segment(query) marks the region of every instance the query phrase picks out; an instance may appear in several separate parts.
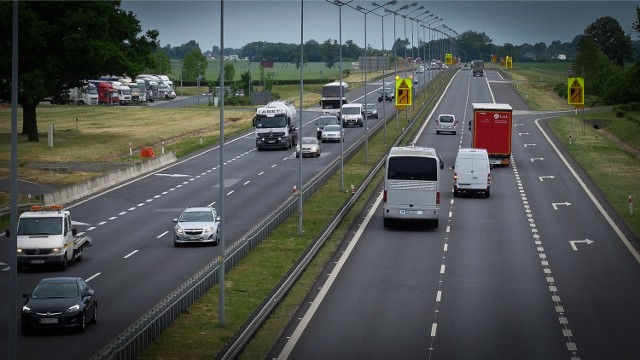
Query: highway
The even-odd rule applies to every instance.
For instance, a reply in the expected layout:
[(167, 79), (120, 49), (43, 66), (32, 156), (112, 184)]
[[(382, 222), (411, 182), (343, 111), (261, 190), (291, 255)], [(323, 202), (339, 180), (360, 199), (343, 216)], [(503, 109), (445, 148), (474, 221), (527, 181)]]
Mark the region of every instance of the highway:
[[(216, 146), (183, 159), (165, 168), (68, 206), (78, 231), (92, 237), (94, 245), (84, 251), (83, 262), (70, 264), (66, 271), (35, 268), (18, 274), (18, 314), (24, 301), (20, 295), (29, 292), (42, 277), (79, 276), (85, 278), (91, 287), (95, 289), (98, 302), (98, 320), (96, 326), (89, 326), (86, 333), (77, 335), (67, 333), (47, 332), (42, 336), (18, 336), (18, 359), (50, 359), (54, 348), (58, 358), (89, 359), (125, 330), (139, 318), (220, 254), (219, 247), (194, 247), (174, 248), (172, 238), (173, 219), (187, 206), (217, 206), (219, 192), (220, 148)], [(295, 156), (295, 149), (284, 151), (256, 151), (253, 132), (225, 141), (224, 181), (225, 207), (223, 215), (224, 234), (227, 246), (249, 229), (290, 195), (294, 185), (298, 183), (298, 160)], [(307, 181), (340, 155), (340, 144), (322, 144), (322, 157), (315, 159), (303, 159), (303, 181)], [(7, 289), (9, 280), (8, 262), (9, 244), (3, 232), (0, 243), (0, 287)], [(314, 136), (316, 131), (314, 120), (321, 114), (320, 109), (310, 109), (301, 113), (303, 123), (302, 136)], [(345, 129), (345, 149), (364, 134), (364, 126)], [(7, 311), (0, 313), (0, 349), (7, 349)], [(369, 83), (367, 101), (377, 103), (376, 89), (382, 85), (381, 81)], [(353, 89), (351, 93), (351, 102), (363, 102), (363, 89)], [(393, 111), (394, 106), (390, 101), (377, 105), (380, 111), (384, 105), (388, 115)], [(8, 309), (8, 295), (0, 297), (0, 309)], [(382, 121), (369, 119), (370, 128)], [(174, 100), (165, 104), (177, 104)]]
[(340, 248), (320, 277), (267, 358), (296, 359), (640, 359), (640, 309), (640, 257), (633, 247), (638, 241), (609, 207), (588, 178), (559, 147), (544, 122), (555, 115), (528, 111), (512, 89), (495, 72), (487, 71), (487, 77), (471, 77), (468, 71), (460, 71), (453, 80), (430, 119), (441, 113), (452, 113), (465, 124), (472, 118), (472, 102), (506, 102), (514, 106), (513, 154), (511, 166), (492, 169), (491, 198), (468, 196), (453, 198), (451, 165), (459, 147), (470, 147), (471, 134), (466, 125), (457, 135), (436, 135), (434, 121), (429, 121), (416, 141), (416, 145), (436, 148), (447, 165), (441, 173), (441, 199), (440, 226), (436, 229), (411, 226), (389, 229), (382, 226), (381, 187)]

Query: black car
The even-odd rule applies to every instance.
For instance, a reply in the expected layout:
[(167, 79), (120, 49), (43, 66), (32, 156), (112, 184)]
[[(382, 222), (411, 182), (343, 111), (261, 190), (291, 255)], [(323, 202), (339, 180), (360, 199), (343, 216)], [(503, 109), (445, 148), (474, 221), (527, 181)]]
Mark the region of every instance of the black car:
[(85, 332), (87, 324), (96, 324), (98, 305), (94, 291), (81, 277), (55, 277), (42, 279), (30, 294), (22, 294), (27, 300), (21, 311), (21, 328), (23, 334), (29, 334), (35, 329), (66, 328), (72, 328), (80, 332)]

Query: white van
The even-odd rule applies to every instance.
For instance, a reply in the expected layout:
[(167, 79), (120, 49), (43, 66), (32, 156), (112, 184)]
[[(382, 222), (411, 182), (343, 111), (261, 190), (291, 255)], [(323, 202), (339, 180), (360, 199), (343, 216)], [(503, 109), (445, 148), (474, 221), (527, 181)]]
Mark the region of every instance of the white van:
[(341, 109), (341, 118), (343, 123), (343, 127), (346, 127), (350, 125), (354, 125), (362, 127), (364, 123), (363, 119), (364, 109), (363, 104), (359, 103), (350, 103), (348, 104), (344, 104)]
[(469, 192), (483, 193), (487, 199), (490, 195), (491, 173), (490, 174), (491, 167), (486, 149), (468, 148), (460, 148), (456, 157), (454, 166), (453, 189), (454, 198), (458, 196), (460, 192)]
[(440, 170), (444, 165), (435, 149), (431, 148), (410, 146), (406, 147), (393, 147), (388, 154), (386, 161), (383, 198), (383, 223), (385, 227), (390, 226), (392, 222), (415, 221), (419, 220), (431, 222), (434, 226), (438, 228), (440, 202), (439, 179)]

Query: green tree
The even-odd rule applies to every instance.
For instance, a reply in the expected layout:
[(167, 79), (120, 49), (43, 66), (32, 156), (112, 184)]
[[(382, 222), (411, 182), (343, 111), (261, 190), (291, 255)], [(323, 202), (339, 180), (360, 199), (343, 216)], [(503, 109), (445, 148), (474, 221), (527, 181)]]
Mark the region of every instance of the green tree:
[(609, 16), (605, 16), (598, 19), (587, 27), (584, 32), (585, 36), (591, 37), (593, 40), (614, 63), (620, 66), (624, 66), (624, 61), (630, 58), (633, 51), (630, 37), (624, 33), (624, 31), (616, 19)]
[(242, 89), (246, 97), (250, 94), (252, 88), (250, 83), (251, 79), (249, 70), (245, 72), (240, 75), (240, 79), (236, 84), (236, 89)]
[[(227, 84), (231, 84), (234, 82), (235, 76), (235, 68), (234, 64), (230, 62), (226, 62), (224, 65), (224, 77), (225, 77), (224, 81), (225, 85)], [(217, 81), (218, 85), (220, 81), (220, 79), (219, 75)]]
[(199, 74), (203, 80), (205, 75), (208, 63), (206, 58), (199, 49), (194, 49), (185, 55), (183, 63), (183, 78), (188, 80), (195, 81), (198, 79)]
[(322, 44), (322, 50), (323, 60), (327, 68), (332, 68), (336, 63), (339, 59), (339, 45), (336, 40), (328, 39)]
[(594, 95), (597, 97), (604, 98), (606, 89), (611, 92), (609, 83), (611, 73), (617, 73), (614, 65), (607, 56), (591, 37), (587, 36), (581, 38), (577, 55), (572, 65), (572, 73), (576, 76), (585, 77), (585, 93)]
[[(151, 30), (140, 37), (141, 26), (133, 13), (122, 10), (119, 1), (19, 1), (18, 5), (19, 61), (18, 67), (19, 81), (18, 102), (23, 110), (22, 134), (27, 135), (29, 141), (39, 141), (36, 109), (41, 100), (48, 96), (60, 94), (71, 88), (82, 86), (84, 80), (107, 74), (126, 74), (132, 76), (136, 75), (152, 64), (151, 56), (158, 47), (157, 38), (159, 34), (156, 30)], [(14, 2), (0, 1), (0, 98), (9, 99), (11, 93), (12, 21), (12, 8)]]
[(152, 59), (153, 63), (150, 68), (151, 72), (157, 74), (162, 74), (171, 75), (171, 67), (170, 58), (164, 50), (160, 49), (152, 55)]

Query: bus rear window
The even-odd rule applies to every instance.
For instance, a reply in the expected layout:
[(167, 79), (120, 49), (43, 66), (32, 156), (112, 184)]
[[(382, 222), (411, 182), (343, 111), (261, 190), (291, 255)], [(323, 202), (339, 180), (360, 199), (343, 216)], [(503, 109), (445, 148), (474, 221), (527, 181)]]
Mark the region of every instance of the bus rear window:
[(387, 171), (388, 179), (401, 180), (411, 180), (438, 181), (437, 177), (438, 165), (436, 159), (427, 157), (397, 156), (389, 158)]

